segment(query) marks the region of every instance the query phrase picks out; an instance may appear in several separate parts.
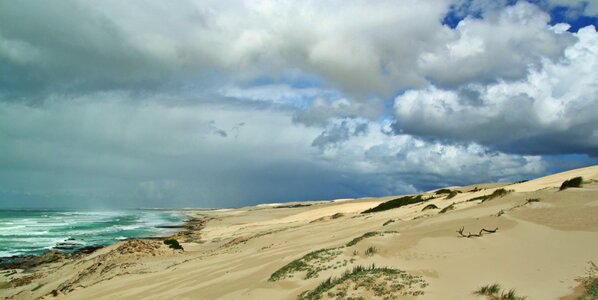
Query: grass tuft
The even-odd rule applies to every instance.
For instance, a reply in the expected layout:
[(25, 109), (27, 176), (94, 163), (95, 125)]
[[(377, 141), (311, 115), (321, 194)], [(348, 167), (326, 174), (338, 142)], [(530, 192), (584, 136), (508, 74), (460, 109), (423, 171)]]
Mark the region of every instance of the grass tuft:
[(421, 210), (423, 211), (431, 209), (438, 209), (438, 207), (437, 206), (433, 204), (430, 204), (426, 206)]
[(371, 246), (366, 249), (365, 254), (367, 256), (373, 256), (376, 252), (377, 254), (377, 248), (372, 246)]
[(598, 278), (586, 282), (584, 286), (585, 290), (583, 295), (578, 298), (579, 300), (583, 300), (598, 299)]
[(355, 238), (346, 244), (347, 247), (350, 247), (355, 245), (361, 241), (362, 240), (366, 238), (382, 235), (382, 233), (373, 231), (375, 232), (367, 232), (364, 234), (360, 236)]
[(462, 192), (459, 191), (451, 191), (447, 197), (445, 198), (447, 199), (451, 199), (458, 195), (458, 194)]
[(392, 209), (411, 204), (413, 204), (425, 201), (422, 197), (422, 195), (416, 195), (414, 196), (406, 196), (395, 199), (382, 203), (377, 206), (364, 211), (361, 213), (370, 213), (383, 211)]
[(492, 194), (488, 195), (485, 195), (477, 197), (467, 200), (468, 201), (472, 201), (481, 200), (483, 204), (483, 202), (497, 198), (503, 197), (512, 192), (514, 191), (512, 190), (507, 190), (503, 188), (502, 188), (495, 190)]
[(390, 219), (384, 223), (383, 222), (383, 226), (385, 226), (395, 222), (395, 220), (391, 219)]
[(560, 191), (564, 190), (568, 188), (577, 188), (581, 187), (583, 182), (583, 178), (581, 177), (577, 177), (570, 179), (563, 182), (559, 189)]
[(450, 194), (451, 192), (451, 190), (449, 189), (444, 188), (439, 190), (438, 190), (434, 193), (438, 195), (441, 194)]
[(501, 286), (498, 284), (492, 284), (488, 285), (482, 287), (474, 292), (474, 294), (482, 296), (486, 296), (492, 300), (523, 300), (527, 297), (517, 296), (515, 289), (511, 289), (508, 291), (501, 291)]
[(302, 292), (297, 298), (301, 300), (313, 300), (320, 299), (325, 295), (331, 298), (349, 299), (348, 293), (355, 292), (359, 289), (365, 289), (371, 291), (378, 297), (395, 298), (399, 295), (408, 296), (416, 296), (424, 294), (420, 289), (426, 288), (427, 284), (421, 277), (408, 274), (404, 271), (390, 268), (373, 266), (367, 267), (357, 265), (351, 270), (347, 270), (339, 278), (329, 278), (319, 284), (314, 290)]
[(439, 213), (439, 214), (443, 214), (451, 210), (454, 210), (455, 209), (454, 204), (454, 203), (442, 209)]
[(587, 271), (587, 277), (578, 279), (578, 281), (581, 281), (584, 290), (582, 295), (575, 299), (578, 300), (593, 300), (598, 299), (598, 267), (595, 263), (590, 261), (589, 263), (589, 267)]
[(313, 265), (329, 261), (340, 255), (342, 251), (337, 248), (326, 248), (311, 252), (298, 259), (292, 261), (271, 274), (269, 281), (276, 281), (291, 277), (292, 273), (304, 271), (307, 271), (305, 279), (317, 277), (319, 271), (324, 270)]

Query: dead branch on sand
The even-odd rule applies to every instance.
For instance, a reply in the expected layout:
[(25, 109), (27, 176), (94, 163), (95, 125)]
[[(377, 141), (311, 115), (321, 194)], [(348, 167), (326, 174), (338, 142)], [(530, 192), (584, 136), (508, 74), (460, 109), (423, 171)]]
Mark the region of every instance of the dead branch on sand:
[(480, 237), (484, 234), (483, 233), (491, 234), (492, 233), (496, 233), (498, 229), (498, 227), (493, 230), (489, 230), (484, 228), (481, 229), (478, 234), (472, 234), (470, 231), (467, 235), (463, 233), (464, 229), (464, 227), (463, 227), (456, 231), (461, 237), (469, 238), (476, 237)]

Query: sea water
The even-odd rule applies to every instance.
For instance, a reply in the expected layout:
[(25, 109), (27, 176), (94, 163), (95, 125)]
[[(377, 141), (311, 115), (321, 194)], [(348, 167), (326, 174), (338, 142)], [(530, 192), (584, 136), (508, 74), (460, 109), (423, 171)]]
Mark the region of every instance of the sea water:
[(4, 257), (16, 255), (35, 255), (65, 245), (70, 245), (75, 248), (87, 246), (106, 245), (114, 243), (119, 240), (142, 237), (161, 236), (172, 233), (173, 229), (158, 228), (161, 226), (182, 224), (184, 217), (180, 212), (174, 211), (142, 210), (108, 211), (63, 211), (41, 210), (0, 210), (0, 257)]

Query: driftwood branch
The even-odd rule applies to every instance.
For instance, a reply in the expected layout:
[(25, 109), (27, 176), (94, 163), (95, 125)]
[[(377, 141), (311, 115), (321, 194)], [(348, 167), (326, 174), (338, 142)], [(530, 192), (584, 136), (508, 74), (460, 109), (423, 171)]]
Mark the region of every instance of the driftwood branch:
[(498, 227), (493, 230), (491, 230), (483, 228), (477, 234), (473, 234), (470, 232), (467, 233), (469, 234), (464, 234), (464, 227), (461, 227), (460, 229), (456, 231), (461, 237), (471, 238), (474, 237), (480, 237), (485, 233), (487, 233), (488, 234), (497, 232), (498, 228)]

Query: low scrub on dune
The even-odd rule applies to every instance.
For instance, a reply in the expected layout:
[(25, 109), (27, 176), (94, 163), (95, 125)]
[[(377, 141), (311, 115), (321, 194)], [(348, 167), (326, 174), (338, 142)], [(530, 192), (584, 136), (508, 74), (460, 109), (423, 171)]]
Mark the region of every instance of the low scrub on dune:
[(583, 178), (581, 177), (577, 177), (570, 179), (563, 182), (559, 189), (560, 191), (564, 190), (568, 188), (577, 188), (581, 187), (583, 182)]
[(523, 300), (527, 297), (518, 296), (514, 289), (507, 291), (502, 291), (500, 284), (493, 284), (487, 285), (482, 287), (474, 292), (475, 295), (486, 296), (490, 300)]
[(440, 194), (450, 194), (451, 192), (451, 190), (450, 189), (442, 188), (444, 189), (440, 189), (435, 192), (435, 194), (439, 195)]
[(313, 277), (317, 277), (320, 271), (331, 268), (331, 266), (325, 264), (333, 260), (343, 252), (338, 248), (326, 248), (311, 252), (298, 259), (294, 260), (276, 271), (270, 276), (269, 281), (276, 281), (292, 277), (293, 273), (305, 271), (307, 272), (305, 278), (308, 279)]
[(383, 226), (386, 226), (390, 224), (395, 222), (395, 220), (391, 219), (389, 220), (384, 223), (383, 222)]
[(584, 285), (585, 290), (583, 295), (577, 298), (579, 300), (587, 300), (598, 299), (598, 278), (586, 282)]
[(456, 196), (460, 193), (462, 192), (460, 191), (452, 191), (447, 195), (446, 199), (450, 199), (455, 197)]
[(351, 270), (347, 270), (339, 278), (329, 278), (316, 287), (313, 291), (305, 291), (297, 297), (301, 300), (311, 300), (320, 299), (324, 297), (340, 299), (360, 299), (360, 293), (365, 290), (371, 292), (378, 297), (384, 297), (384, 299), (394, 299), (403, 296), (416, 296), (424, 294), (423, 289), (428, 285), (421, 277), (412, 275), (401, 270), (372, 265), (371, 267), (356, 266)]
[(501, 198), (514, 191), (515, 190), (507, 190), (503, 188), (499, 188), (501, 189), (496, 189), (493, 193), (489, 195), (485, 195), (477, 197), (467, 200), (468, 201), (472, 201), (481, 200), (483, 204), (483, 202), (497, 198)]
[(355, 238), (346, 244), (347, 247), (350, 247), (357, 244), (358, 243), (362, 240), (366, 238), (382, 235), (382, 233), (378, 232), (368, 232), (356, 238)]
[(370, 213), (383, 211), (401, 207), (407, 205), (418, 203), (425, 201), (422, 197), (422, 195), (415, 195), (413, 196), (406, 196), (395, 199), (382, 203), (377, 206), (364, 211), (361, 213)]
[(442, 209), (439, 213), (439, 214), (443, 214), (451, 210), (454, 210), (455, 209), (454, 204), (454, 203)]
[(367, 256), (373, 256), (376, 252), (377, 254), (377, 248), (372, 246), (371, 246), (366, 249), (365, 254)]
[(588, 276), (576, 279), (576, 281), (580, 281), (583, 289), (583, 294), (577, 297), (576, 300), (593, 300), (598, 299), (598, 266), (594, 262), (590, 261), (587, 271), (587, 275)]
[(169, 248), (176, 250), (184, 250), (183, 248), (176, 239), (167, 239), (162, 242), (170, 247)]
[(430, 204), (426, 206), (421, 210), (423, 211), (431, 209), (438, 209), (438, 207), (437, 206), (433, 204)]

